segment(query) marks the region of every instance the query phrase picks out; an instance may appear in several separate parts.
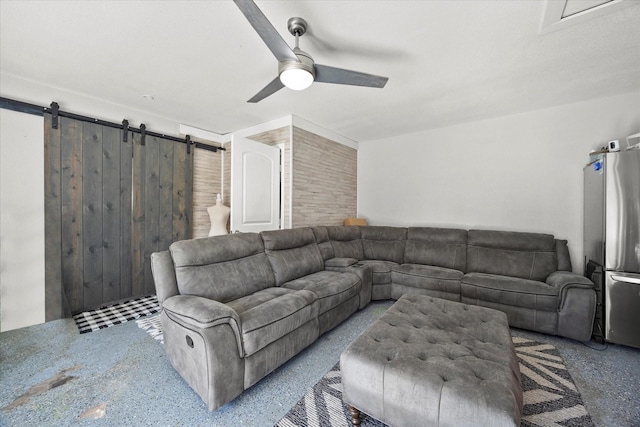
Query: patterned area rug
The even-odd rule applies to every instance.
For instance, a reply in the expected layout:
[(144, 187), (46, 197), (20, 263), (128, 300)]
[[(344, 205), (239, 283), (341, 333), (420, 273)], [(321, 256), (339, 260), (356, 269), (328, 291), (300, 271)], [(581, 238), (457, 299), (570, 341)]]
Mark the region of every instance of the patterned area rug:
[(153, 314), (157, 313), (159, 309), (158, 301), (156, 295), (138, 298), (90, 311), (83, 312), (72, 317), (73, 318), (81, 334), (95, 331)]
[[(556, 348), (551, 345), (516, 337), (513, 340), (519, 361), (524, 395), (524, 405), (521, 427), (548, 426), (564, 426), (587, 427), (594, 426), (592, 419), (585, 409), (580, 395)], [(276, 427), (351, 427), (349, 412), (342, 399), (341, 377), (338, 363), (276, 424)], [(361, 418), (361, 427), (385, 427), (385, 424), (362, 413)]]

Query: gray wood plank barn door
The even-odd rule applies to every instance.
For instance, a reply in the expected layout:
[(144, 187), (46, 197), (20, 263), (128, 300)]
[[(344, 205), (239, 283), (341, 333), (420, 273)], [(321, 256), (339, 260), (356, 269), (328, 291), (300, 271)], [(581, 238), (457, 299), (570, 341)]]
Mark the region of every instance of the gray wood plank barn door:
[(191, 229), (192, 161), (184, 143), (159, 137), (152, 137), (130, 132), (125, 143), (122, 129), (60, 117), (58, 129), (51, 128), (51, 114), (45, 114), (45, 233), (46, 237), (45, 260), (47, 271), (46, 294), (47, 320), (63, 317), (121, 300), (155, 293), (150, 264), (150, 254), (155, 251), (166, 250), (173, 241), (189, 238)]

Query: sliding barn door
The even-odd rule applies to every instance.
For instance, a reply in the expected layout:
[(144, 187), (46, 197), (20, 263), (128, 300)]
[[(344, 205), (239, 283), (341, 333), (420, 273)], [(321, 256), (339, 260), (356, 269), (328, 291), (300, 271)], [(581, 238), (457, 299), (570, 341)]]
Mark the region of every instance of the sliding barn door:
[(191, 156), (187, 155), (184, 143), (148, 136), (142, 139), (141, 135), (129, 132), (125, 141), (122, 129), (60, 117), (57, 129), (51, 129), (51, 115), (45, 116), (45, 207), (46, 261), (48, 281), (45, 286), (47, 290), (59, 288), (65, 315), (72, 314), (124, 299), (155, 293), (150, 266), (150, 253), (166, 249), (173, 241), (189, 238), (191, 210)]
[(191, 229), (192, 171), (192, 155), (187, 153), (185, 144), (156, 137), (146, 137), (145, 145), (141, 145), (141, 134), (134, 134), (132, 218), (132, 262), (133, 266), (132, 291), (134, 296), (154, 294), (155, 290), (151, 272), (150, 255), (154, 252), (167, 250), (172, 242), (189, 238)]

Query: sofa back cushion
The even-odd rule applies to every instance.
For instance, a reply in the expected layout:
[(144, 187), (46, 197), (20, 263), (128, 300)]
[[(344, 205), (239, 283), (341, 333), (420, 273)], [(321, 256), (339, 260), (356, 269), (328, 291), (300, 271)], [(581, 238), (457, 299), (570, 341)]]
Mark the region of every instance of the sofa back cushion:
[(360, 228), (360, 232), (362, 241), (363, 255), (365, 260), (370, 260), (391, 261), (400, 264), (404, 262), (404, 255), (407, 232), (406, 228), (382, 226), (366, 226)]
[(479, 230), (469, 230), (468, 235), (467, 262), (467, 272), (476, 272), (502, 275), (534, 280), (543, 281), (548, 275), (557, 270), (558, 263), (556, 252), (556, 243), (554, 236), (547, 234), (514, 232)]
[(298, 228), (293, 229), (266, 231), (260, 233), (264, 243), (265, 250), (275, 278), (276, 287), (290, 281), (320, 271), (324, 269), (324, 261), (317, 244), (315, 238), (313, 231), (309, 228)]
[(170, 251), (175, 267), (178, 288), (181, 294), (201, 296), (224, 303), (245, 296), (274, 285), (274, 277), (269, 262), (265, 253), (262, 240), (257, 233), (242, 233), (237, 234), (212, 237), (174, 242), (170, 247)]
[(361, 261), (364, 258), (362, 244), (360, 233), (360, 227), (356, 226), (327, 226), (326, 228), (333, 248), (335, 257), (338, 258), (354, 258)]
[(458, 270), (464, 272), (466, 271), (467, 255), (467, 231), (460, 229), (434, 228), (427, 227), (410, 227), (408, 228), (404, 262), (408, 264), (419, 264)]
[(319, 226), (315, 227), (312, 227), (316, 242), (317, 243), (322, 256), (324, 261), (331, 259), (335, 257), (334, 249), (330, 241), (327, 229), (323, 226)]

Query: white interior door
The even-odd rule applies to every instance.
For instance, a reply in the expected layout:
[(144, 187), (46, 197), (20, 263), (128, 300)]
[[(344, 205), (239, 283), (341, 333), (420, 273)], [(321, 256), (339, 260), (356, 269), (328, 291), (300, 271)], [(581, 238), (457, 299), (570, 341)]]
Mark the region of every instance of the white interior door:
[(231, 220), (230, 227), (232, 232), (255, 232), (278, 229), (280, 225), (279, 213), (280, 209), (280, 148), (260, 143), (245, 138), (233, 136), (232, 141), (231, 184)]

